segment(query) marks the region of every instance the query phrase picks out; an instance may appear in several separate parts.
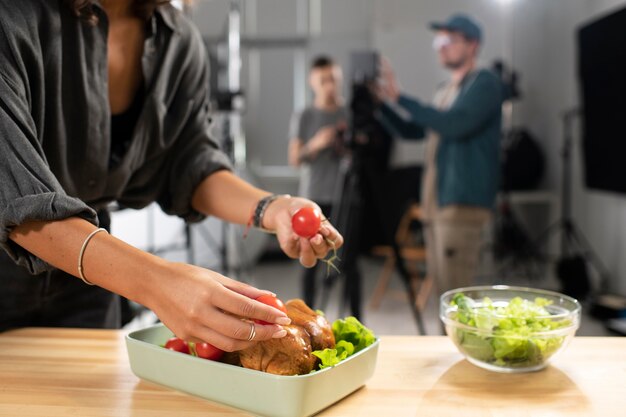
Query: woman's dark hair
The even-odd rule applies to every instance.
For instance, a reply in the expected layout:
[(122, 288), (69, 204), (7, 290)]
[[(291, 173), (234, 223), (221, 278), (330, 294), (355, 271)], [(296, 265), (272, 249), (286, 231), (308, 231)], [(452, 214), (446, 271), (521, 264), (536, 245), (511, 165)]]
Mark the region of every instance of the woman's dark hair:
[[(90, 24), (94, 25), (98, 23), (98, 18), (93, 9), (94, 0), (65, 0), (66, 3), (70, 8), (74, 14)], [(169, 3), (171, 0), (134, 0), (134, 11), (137, 17), (147, 20), (151, 17), (156, 7), (160, 5)]]

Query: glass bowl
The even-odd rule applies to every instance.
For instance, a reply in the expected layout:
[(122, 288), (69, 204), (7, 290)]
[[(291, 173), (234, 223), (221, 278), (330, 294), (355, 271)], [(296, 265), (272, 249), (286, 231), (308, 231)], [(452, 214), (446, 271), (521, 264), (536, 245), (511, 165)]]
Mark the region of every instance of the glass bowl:
[(468, 287), (451, 290), (443, 294), (440, 299), (440, 317), (448, 335), (468, 361), (475, 365), (488, 370), (507, 373), (528, 372), (543, 369), (555, 355), (563, 351), (573, 337), (580, 324), (581, 307), (578, 301), (568, 296), (555, 292), (537, 289), (499, 285)]

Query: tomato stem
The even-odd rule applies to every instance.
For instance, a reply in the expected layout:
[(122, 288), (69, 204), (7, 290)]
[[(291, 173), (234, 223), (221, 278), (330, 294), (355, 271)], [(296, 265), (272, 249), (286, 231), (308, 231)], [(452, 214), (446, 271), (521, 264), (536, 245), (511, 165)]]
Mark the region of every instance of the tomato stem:
[(340, 271), (337, 266), (336, 267), (335, 261), (340, 261), (340, 259), (337, 254), (337, 251), (335, 247), (335, 243), (331, 240), (327, 238), (324, 238), (327, 243), (331, 246), (332, 250), (332, 254), (328, 259), (324, 259), (321, 261), (327, 264), (327, 277), (328, 275), (329, 277), (331, 268), (335, 270), (339, 275)]
[(189, 347), (190, 353), (191, 355), (196, 357), (198, 356), (196, 350), (195, 343), (193, 342), (187, 342)]

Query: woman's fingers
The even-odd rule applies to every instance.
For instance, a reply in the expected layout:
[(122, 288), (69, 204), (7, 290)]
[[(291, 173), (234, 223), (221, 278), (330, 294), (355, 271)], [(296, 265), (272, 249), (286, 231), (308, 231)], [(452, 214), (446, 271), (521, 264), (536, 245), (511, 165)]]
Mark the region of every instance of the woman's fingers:
[(318, 233), (314, 237), (309, 240), (311, 247), (317, 259), (321, 259), (325, 258), (331, 248), (322, 235)]
[(247, 320), (243, 320), (225, 313), (217, 309), (213, 309), (212, 313), (207, 315), (207, 318), (204, 324), (208, 327), (231, 339), (239, 341), (261, 341), (276, 338), (284, 337), (287, 333), (281, 326), (273, 324), (262, 325)]
[(256, 299), (261, 296), (269, 294), (270, 295), (277, 296), (273, 292), (266, 290), (259, 289), (245, 283), (238, 281), (232, 279), (218, 274), (216, 280), (227, 288), (235, 292), (245, 296), (249, 298)]
[(228, 292), (219, 295), (213, 299), (213, 305), (234, 316), (264, 321), (269, 323), (273, 323), (281, 325), (289, 325), (291, 321), (284, 312), (255, 300), (232, 291), (228, 290)]
[(309, 239), (305, 238), (300, 238), (300, 253), (299, 257), (300, 263), (304, 266), (308, 268), (314, 267), (317, 261), (317, 257), (314, 251)]
[(306, 267), (310, 267), (314, 266), (317, 260), (326, 258), (329, 252), (340, 248), (344, 243), (343, 238), (330, 223), (325, 223), (320, 229), (319, 233), (312, 238), (308, 239), (302, 238), (299, 239), (299, 258), (302, 265)]
[[(172, 263), (168, 267), (150, 297), (150, 307), (167, 327), (183, 340), (209, 343), (222, 350), (229, 351), (244, 349), (256, 342), (286, 336), (286, 331), (280, 326), (289, 324), (290, 320), (284, 312), (252, 299), (271, 292), (256, 289), (246, 284), (240, 283), (208, 270), (191, 265)], [(262, 325), (253, 323), (247, 319), (264, 321), (272, 324)]]
[(300, 245), (301, 247), (301, 238), (294, 233), (290, 231), (286, 238), (279, 239), (280, 246), (283, 251), (286, 255), (292, 259), (299, 259), (301, 250)]
[[(224, 326), (209, 326), (199, 325), (192, 330), (192, 335), (185, 340), (200, 343), (205, 342), (211, 344), (221, 350), (230, 352), (245, 349), (260, 341), (283, 337), (287, 334), (285, 329), (276, 330), (279, 326), (258, 325), (252, 322), (231, 318), (240, 323), (231, 324)], [(249, 336), (253, 336), (252, 340)]]
[(338, 249), (343, 246), (344, 242), (343, 236), (330, 224), (327, 224), (322, 226), (320, 230), (320, 234), (324, 237), (325, 242), (326, 242), (332, 247), (330, 248)]
[(278, 200), (269, 206), (266, 216), (274, 218), (267, 224), (274, 225), (279, 243), (282, 250), (287, 256), (293, 259), (299, 259), (301, 264), (306, 267), (311, 267), (315, 265), (318, 259), (322, 259), (326, 257), (329, 251), (341, 247), (343, 243), (343, 239), (333, 226), (325, 219), (318, 234), (312, 238), (302, 238), (296, 235), (292, 227), (292, 217), (296, 212), (304, 207), (312, 207), (319, 210), (319, 207), (312, 201), (300, 198), (292, 198), (288, 200)]

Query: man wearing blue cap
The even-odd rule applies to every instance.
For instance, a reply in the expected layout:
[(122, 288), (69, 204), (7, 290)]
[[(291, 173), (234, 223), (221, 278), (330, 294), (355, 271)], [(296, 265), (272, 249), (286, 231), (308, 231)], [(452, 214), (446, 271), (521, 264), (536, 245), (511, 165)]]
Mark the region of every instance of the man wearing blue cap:
[(497, 191), (499, 165), (498, 161), (501, 126), (502, 91), (499, 77), (487, 70), (477, 68), (476, 62), (482, 39), (481, 27), (471, 18), (457, 13), (444, 22), (429, 25), (435, 32), (433, 47), (437, 52), (441, 64), (451, 72), (451, 79), (438, 89), (432, 105), (428, 105), (400, 93), (394, 73), (387, 62), (383, 62), (378, 94), (382, 101), (381, 114), (384, 123), (398, 136), (406, 138), (426, 138), (426, 156), (422, 190), (422, 211), (426, 227), (427, 265), (429, 273), (433, 275), (440, 291), (469, 285), (476, 272), (480, 253), (482, 229), (491, 217)]

